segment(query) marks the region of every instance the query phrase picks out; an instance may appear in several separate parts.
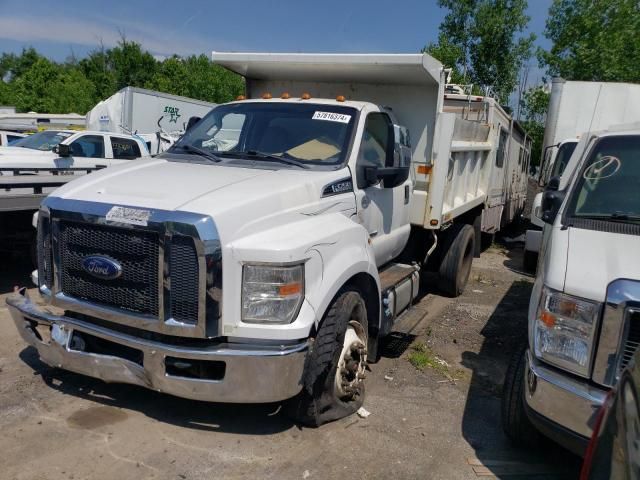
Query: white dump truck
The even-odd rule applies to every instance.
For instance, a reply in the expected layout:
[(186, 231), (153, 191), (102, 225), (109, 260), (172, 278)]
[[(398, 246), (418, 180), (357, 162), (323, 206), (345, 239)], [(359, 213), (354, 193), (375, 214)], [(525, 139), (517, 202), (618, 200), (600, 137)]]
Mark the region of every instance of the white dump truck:
[(187, 398), (224, 402), (271, 402), (287, 400), (287, 410), (297, 421), (314, 426), (355, 412), (364, 401), (366, 364), (378, 358), (380, 341), (418, 294), (421, 268), (436, 269), (441, 290), (455, 296), (465, 288), (482, 223), (496, 231), (505, 207), (491, 201), (492, 188), (511, 188), (511, 166), (524, 160), (519, 145), (529, 146), (512, 121), (490, 101), (477, 98), (495, 112), (481, 119), (465, 118), (461, 112), (445, 112), (445, 70), (429, 55), (279, 54), (214, 53), (212, 60), (246, 77), (247, 96), (216, 107), (165, 153), (155, 158), (104, 170), (66, 184), (43, 201), (38, 224), (38, 291), (57, 310), (39, 308), (23, 289), (7, 299), (12, 316), (24, 340), (35, 347), (44, 362), (108, 381), (132, 383)]
[[(547, 116), (545, 125), (539, 182), (542, 187), (552, 178), (562, 176), (581, 136), (592, 132), (605, 130), (614, 125), (630, 123), (640, 121), (640, 85), (625, 83), (567, 81), (561, 78), (553, 79)], [(534, 198), (531, 214), (531, 222), (533, 227), (526, 232), (524, 264), (526, 270), (535, 270), (544, 222), (540, 219), (542, 192)]]
[(216, 104), (195, 99), (134, 87), (125, 87), (106, 99), (100, 102), (86, 114), (86, 127), (90, 130), (94, 130), (137, 135), (144, 139), (151, 154), (155, 155), (169, 148), (186, 129), (189, 119), (193, 117), (204, 117)]

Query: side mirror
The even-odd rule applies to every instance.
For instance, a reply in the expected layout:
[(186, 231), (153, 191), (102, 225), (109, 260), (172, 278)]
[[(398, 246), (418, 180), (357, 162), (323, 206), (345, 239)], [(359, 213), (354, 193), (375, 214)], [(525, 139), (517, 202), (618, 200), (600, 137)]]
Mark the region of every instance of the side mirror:
[(189, 130), (201, 120), (201, 117), (195, 116), (191, 116), (193, 117), (190, 117), (187, 123), (185, 130), (185, 132)]
[(370, 166), (364, 168), (365, 180), (368, 186), (374, 185), (382, 179), (384, 188), (393, 188), (404, 183), (408, 177), (409, 171), (409, 167), (382, 167)]
[(70, 157), (71, 153), (70, 146), (65, 144), (59, 144), (55, 147), (54, 147), (53, 151), (61, 157)]
[(549, 224), (553, 224), (561, 207), (564, 200), (565, 192), (559, 190), (560, 177), (551, 177), (543, 194), (541, 206), (542, 213), (541, 216), (542, 221)]

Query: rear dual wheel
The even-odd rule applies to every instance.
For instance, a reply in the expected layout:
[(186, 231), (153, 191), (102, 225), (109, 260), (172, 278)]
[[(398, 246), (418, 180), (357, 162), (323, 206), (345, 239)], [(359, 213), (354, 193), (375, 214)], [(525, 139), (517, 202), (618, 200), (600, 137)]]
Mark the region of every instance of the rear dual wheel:
[(472, 263), (475, 253), (475, 240), (474, 227), (466, 224), (454, 224), (442, 233), (442, 238), (446, 250), (439, 267), (439, 275), (438, 288), (448, 295), (456, 297), (462, 294), (466, 285), (470, 274)]
[(293, 419), (305, 425), (317, 427), (325, 423), (345, 417), (357, 411), (363, 403), (365, 394), (365, 380), (367, 360), (367, 336), (368, 327), (366, 306), (364, 300), (357, 290), (345, 290), (339, 293), (326, 314), (310, 349), (306, 364), (302, 390), (299, 395), (290, 401), (288, 406), (289, 414)]

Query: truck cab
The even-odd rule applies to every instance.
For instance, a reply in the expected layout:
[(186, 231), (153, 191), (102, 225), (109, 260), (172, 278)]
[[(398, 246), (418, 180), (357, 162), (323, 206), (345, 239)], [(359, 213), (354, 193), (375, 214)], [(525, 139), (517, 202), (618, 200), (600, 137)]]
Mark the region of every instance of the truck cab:
[(582, 453), (591, 435), (597, 410), (640, 344), (637, 328), (640, 308), (640, 255), (637, 247), (640, 224), (640, 206), (636, 189), (640, 178), (640, 129), (607, 131), (589, 135), (578, 147), (561, 181), (557, 176), (551, 180), (543, 196), (541, 217), (545, 223), (540, 263), (530, 302), (529, 317), (528, 349), (514, 360), (505, 384), (503, 406), (505, 431), (515, 442), (528, 443), (541, 432), (578, 453)]

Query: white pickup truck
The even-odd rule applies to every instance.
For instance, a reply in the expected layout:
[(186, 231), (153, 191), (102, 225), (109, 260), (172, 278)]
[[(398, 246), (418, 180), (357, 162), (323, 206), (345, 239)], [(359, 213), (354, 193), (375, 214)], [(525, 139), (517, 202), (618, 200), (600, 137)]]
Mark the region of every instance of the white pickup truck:
[(271, 402), (289, 399), (288, 412), (300, 422), (314, 426), (352, 413), (364, 402), (366, 363), (377, 360), (380, 341), (418, 294), (420, 268), (435, 268), (442, 290), (457, 296), (467, 283), (477, 239), (485, 224), (491, 233), (500, 227), (504, 208), (497, 193), (489, 204), (491, 185), (509, 185), (513, 169), (521, 169), (528, 143), (496, 103), (482, 108), (482, 98), (472, 100), (488, 114), (474, 120), (444, 109), (445, 72), (440, 63), (427, 55), (214, 54), (214, 61), (246, 76), (248, 98), (217, 106), (165, 153), (153, 159), (104, 170), (65, 185), (42, 202), (38, 228), (38, 290), (59, 311), (44, 310), (31, 301), (23, 290), (6, 300), (23, 339), (36, 348), (44, 362), (113, 382), (132, 383), (187, 398), (225, 402)]
[(508, 371), (503, 392), (503, 423), (506, 433), (518, 443), (531, 443), (540, 431), (581, 455), (592, 433), (598, 409), (640, 344), (640, 203), (638, 193), (640, 182), (640, 131), (637, 125), (633, 129), (617, 128), (585, 135), (580, 141), (562, 176), (551, 178), (543, 196), (541, 217), (545, 223), (540, 262), (529, 308), (528, 348), (515, 358)]
[(58, 130), (45, 130), (17, 140), (10, 146), (0, 147), (0, 252), (11, 253), (18, 251), (20, 246), (32, 244), (35, 236), (31, 223), (32, 213), (38, 210), (41, 200), (56, 188), (68, 182), (76, 176), (121, 163), (127, 163), (135, 159), (148, 158), (149, 154), (143, 141), (136, 136), (90, 131)]

